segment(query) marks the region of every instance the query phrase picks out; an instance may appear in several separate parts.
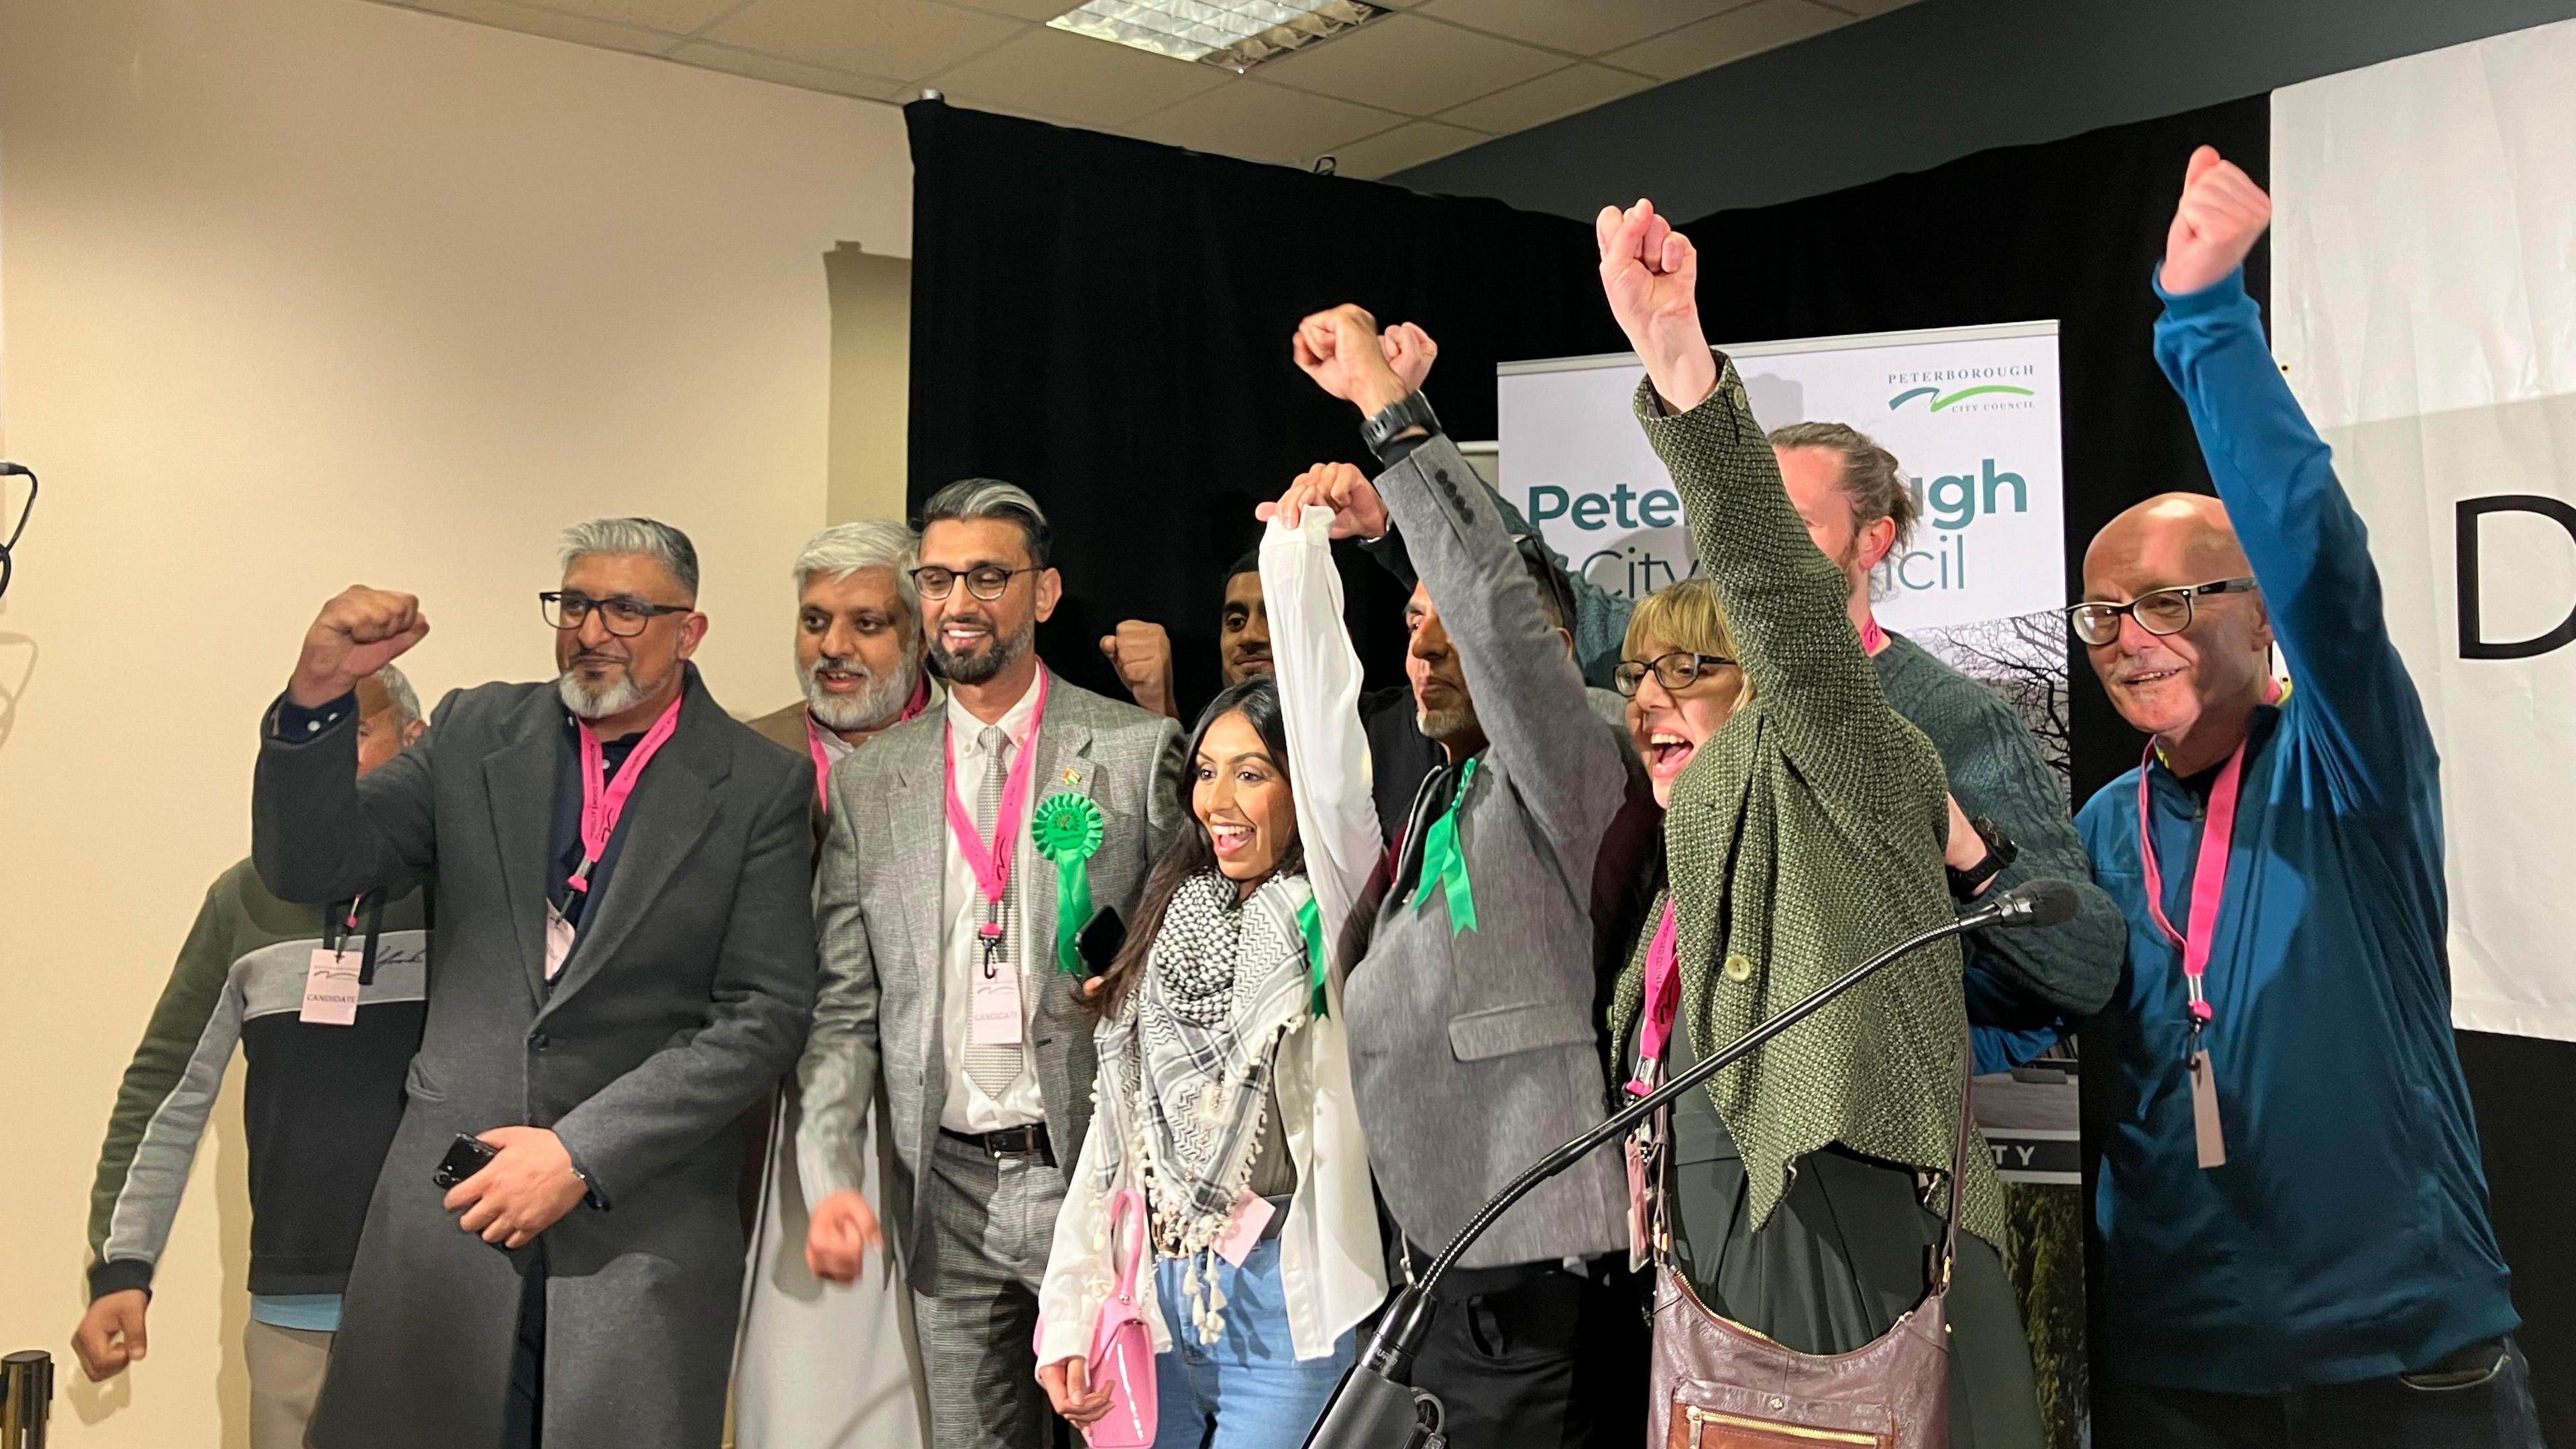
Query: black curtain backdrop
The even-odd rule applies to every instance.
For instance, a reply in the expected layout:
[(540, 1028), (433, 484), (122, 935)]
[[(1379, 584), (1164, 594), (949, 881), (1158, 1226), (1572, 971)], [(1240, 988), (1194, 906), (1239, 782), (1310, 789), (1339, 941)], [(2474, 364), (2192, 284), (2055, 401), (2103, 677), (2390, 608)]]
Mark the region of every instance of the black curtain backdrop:
[[(1288, 362), (1287, 338), (1297, 316), (1344, 299), (1427, 327), (1443, 348), (1429, 391), (1456, 437), (1495, 435), (1494, 364), (1506, 360), (1625, 350), (1599, 296), (1588, 228), (1481, 200), (1432, 197), (920, 103), (909, 108), (916, 190), (910, 480), (915, 505), (950, 478), (985, 473), (1028, 484), (1054, 511), (1070, 599), (1041, 641), (1051, 663), (1079, 682), (1115, 693), (1093, 641), (1120, 617), (1157, 618), (1173, 628), (1185, 701), (1212, 692), (1218, 576), (1256, 536), (1248, 510), (1311, 461), (1366, 461), (1347, 408), (1316, 392)], [(2078, 588), (2082, 547), (2112, 515), (2157, 492), (2211, 488), (2184, 410), (2154, 366), (2150, 331), (2160, 308), (2149, 285), (2191, 147), (2208, 144), (2267, 179), (2269, 98), (2260, 96), (2041, 145), (1984, 152), (1935, 169), (1773, 207), (1717, 213), (1683, 225), (1702, 251), (1700, 299), (1712, 339), (1734, 342), (2045, 319), (2059, 321), (2069, 590)], [(2576, 1443), (2576, 1270), (2564, 1225), (2576, 1219), (2576, 1045), (2463, 1032), (2457, 1038), (2477, 1107), (2494, 1208), (2550, 1437)], [(2079, 801), (2137, 761), (2144, 741), (2112, 712), (2079, 658), (2071, 692), (2074, 788)], [(1375, 682), (1400, 677), (1400, 598), (1374, 568), (1346, 563), (1353, 623)], [(2085, 1077), (2088, 1155), (2115, 1103), (2099, 1071)], [(2255, 296), (2268, 296), (2268, 250), (2258, 247), (2247, 268)], [(2088, 1024), (2087, 1055), (2105, 1056), (2117, 1022)]]
[[(1588, 228), (1491, 202), (1446, 199), (923, 102), (906, 107), (916, 173), (909, 471), (912, 504), (959, 476), (994, 475), (1027, 486), (1051, 512), (1068, 599), (1039, 637), (1047, 661), (1075, 683), (1123, 698), (1095, 643), (1124, 617), (1160, 621), (1173, 633), (1181, 698), (1191, 709), (1214, 694), (1221, 576), (1259, 537), (1251, 509), (1316, 461), (1369, 462), (1354, 409), (1321, 393), (1290, 362), (1290, 334), (1302, 315), (1346, 301), (1429, 329), (1442, 350), (1427, 389), (1456, 438), (1495, 436), (1494, 366), (1506, 360), (1625, 350), (1599, 295)], [(1401, 679), (1401, 595), (1381, 569), (1345, 559), (1346, 595), (1373, 685)]]

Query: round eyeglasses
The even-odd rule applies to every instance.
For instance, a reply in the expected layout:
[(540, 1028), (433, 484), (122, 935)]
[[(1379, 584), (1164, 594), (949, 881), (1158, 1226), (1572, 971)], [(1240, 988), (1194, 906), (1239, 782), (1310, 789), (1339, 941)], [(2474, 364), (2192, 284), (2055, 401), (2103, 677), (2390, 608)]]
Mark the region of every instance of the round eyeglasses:
[(2201, 584), (2152, 590), (2124, 604), (2087, 600), (2064, 609), (2074, 635), (2087, 646), (2105, 646), (2117, 641), (2122, 617), (2134, 617), (2142, 629), (2156, 636), (2170, 636), (2187, 630), (2194, 621), (2197, 596), (2256, 592), (2259, 586), (2254, 578), (2242, 577)]
[(1613, 681), (1618, 693), (1628, 697), (1635, 697), (1649, 671), (1667, 692), (1677, 692), (1688, 688), (1704, 676), (1719, 668), (1739, 664), (1734, 658), (1686, 651), (1673, 651), (1650, 660), (1622, 660), (1613, 670)]

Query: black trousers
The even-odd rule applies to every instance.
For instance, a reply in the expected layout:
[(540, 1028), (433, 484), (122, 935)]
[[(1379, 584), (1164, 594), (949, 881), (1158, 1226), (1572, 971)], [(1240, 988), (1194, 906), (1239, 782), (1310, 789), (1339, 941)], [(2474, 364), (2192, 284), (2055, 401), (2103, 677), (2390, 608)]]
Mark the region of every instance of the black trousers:
[(1634, 1449), (1645, 1433), (1650, 1343), (1645, 1280), (1627, 1270), (1624, 1255), (1593, 1260), (1581, 1274), (1553, 1262), (1479, 1270), (1457, 1269), (1443, 1277), (1424, 1344), (1415, 1358), (1412, 1382), (1441, 1398), (1449, 1449)]
[(2421, 1372), (2258, 1395), (2239, 1395), (2118, 1383), (2101, 1384), (2096, 1393), (2095, 1442), (2111, 1449), (2470, 1449), (2541, 1449), (2542, 1437), (2530, 1388), (2528, 1365), (2514, 1339), (2508, 1335), (2461, 1348)]
[(546, 1334), (546, 1297), (547, 1269), (541, 1245), (527, 1254), (505, 1419), (502, 1449), (541, 1449), (543, 1371)]

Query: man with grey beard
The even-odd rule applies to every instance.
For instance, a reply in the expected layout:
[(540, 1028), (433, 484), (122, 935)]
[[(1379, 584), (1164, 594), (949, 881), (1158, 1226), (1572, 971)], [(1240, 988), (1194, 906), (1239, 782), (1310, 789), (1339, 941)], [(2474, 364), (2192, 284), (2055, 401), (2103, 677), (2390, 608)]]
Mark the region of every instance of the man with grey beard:
[(800, 599), (794, 658), (803, 700), (747, 722), (762, 735), (812, 762), (817, 773), (816, 834), (822, 830), (823, 782), (831, 767), (880, 731), (925, 711), (940, 695), (921, 667), (922, 635), (913, 570), (918, 539), (907, 525), (893, 520), (866, 520), (835, 525), (810, 538), (793, 569)]
[(560, 675), (546, 683), (492, 683), (449, 695), (413, 747), (359, 780), (355, 685), (415, 645), (430, 629), (417, 597), (360, 586), (331, 599), (309, 630), (285, 693), (266, 714), (254, 786), (254, 860), (264, 884), (284, 901), (314, 904), (435, 877), (438, 968), (428, 983), (425, 1034), (403, 1085), (404, 1111), (370, 1203), (309, 1442), (319, 1449), (440, 1449), (459, 1444), (588, 1449), (676, 1449), (718, 1442), (744, 1261), (736, 1198), (744, 1113), (798, 1057), (815, 991), (810, 884), (812, 773), (723, 712), (689, 661), (705, 633), (695, 551), (681, 531), (650, 519), (607, 518), (566, 531), (560, 587), (539, 594)]

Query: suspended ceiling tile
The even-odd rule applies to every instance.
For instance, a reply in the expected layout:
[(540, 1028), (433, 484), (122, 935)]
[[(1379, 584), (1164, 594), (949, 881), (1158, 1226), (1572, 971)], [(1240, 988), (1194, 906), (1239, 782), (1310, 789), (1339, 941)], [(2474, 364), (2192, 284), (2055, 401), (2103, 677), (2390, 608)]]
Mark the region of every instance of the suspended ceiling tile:
[(917, 80), (956, 65), (1024, 31), (1023, 22), (922, 0), (754, 0), (745, 8), (710, 28), (701, 38), (836, 70)]
[(1560, 67), (1565, 59), (1531, 47), (1405, 14), (1384, 17), (1262, 65), (1257, 70), (1264, 81), (1345, 98), (1417, 116), (1432, 114)]
[(1065, 31), (1038, 27), (935, 77), (930, 83), (961, 104), (987, 110), (1003, 105), (1025, 107), (1089, 126), (1115, 128), (1228, 82), (1233, 75), (1217, 67), (1192, 63)]
[[(742, 0), (542, 0), (541, 8), (684, 36), (740, 7)], [(423, 0), (423, 8), (443, 8)]]
[(1341, 146), (1334, 152), (1338, 174), (1373, 180), (1442, 157), (1492, 138), (1487, 134), (1434, 121), (1413, 121), (1380, 134)]
[(1495, 135), (1509, 134), (1589, 109), (1659, 83), (1651, 78), (1594, 64), (1580, 63), (1470, 102), (1442, 114), (1438, 119)]
[(792, 87), (882, 101), (897, 93), (909, 100), (920, 88), (912, 83), (806, 65), (759, 53), (700, 41), (688, 41), (670, 52), (671, 60)]
[(947, 0), (960, 8), (983, 11), (1041, 24), (1077, 8), (1084, 0)]
[(419, 0), (418, 9), (541, 36), (603, 48), (647, 54), (662, 54), (678, 43), (680, 36), (502, 0)]
[(1248, 159), (1289, 164), (1301, 163), (1402, 122), (1405, 117), (1353, 103), (1238, 77), (1126, 127), (1127, 133), (1144, 139)]
[(1424, 0), (1417, 13), (1582, 56), (1594, 56), (1746, 4), (1749, 0)]
[(1821, 0), (1835, 8), (1848, 11), (1861, 18), (1871, 18), (1911, 4), (1915, 0)]
[(1850, 22), (1851, 15), (1804, 0), (1757, 0), (1751, 4), (1601, 57), (1607, 63), (1671, 81), (1806, 38)]

